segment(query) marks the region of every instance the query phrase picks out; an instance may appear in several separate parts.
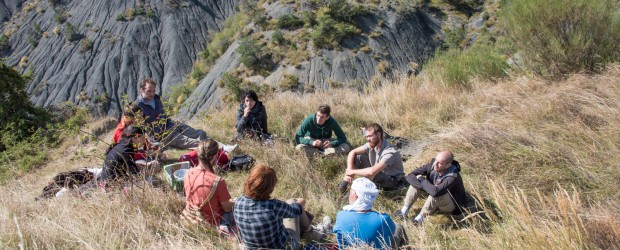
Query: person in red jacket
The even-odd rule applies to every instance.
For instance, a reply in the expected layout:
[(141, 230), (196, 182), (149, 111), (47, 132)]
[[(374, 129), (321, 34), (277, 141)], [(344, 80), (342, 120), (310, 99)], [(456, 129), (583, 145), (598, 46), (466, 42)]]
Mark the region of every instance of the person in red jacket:
[(124, 129), (130, 125), (132, 125), (134, 120), (136, 116), (136, 114), (141, 114), (142, 112), (141, 108), (137, 105), (132, 103), (129, 103), (124, 109), (123, 114), (120, 121), (116, 127), (114, 131), (113, 138), (113, 144), (116, 144), (121, 140)]

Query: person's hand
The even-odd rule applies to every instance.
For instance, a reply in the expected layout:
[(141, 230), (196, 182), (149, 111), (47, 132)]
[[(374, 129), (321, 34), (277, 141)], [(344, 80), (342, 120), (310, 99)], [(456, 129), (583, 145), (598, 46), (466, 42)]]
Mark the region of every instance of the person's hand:
[(416, 178), (417, 179), (419, 180), (427, 178), (423, 175), (417, 175)]
[(312, 146), (316, 148), (317, 148), (321, 147), (322, 143), (320, 140), (317, 140), (313, 141)]
[(352, 178), (353, 180), (352, 176), (346, 175), (345, 176), (343, 179), (343, 181), (350, 183), (352, 183)]
[(295, 202), (301, 205), (302, 207), (305, 206), (305, 199), (301, 198), (295, 198)]
[(330, 141), (328, 140), (322, 142), (322, 147), (325, 148), (331, 148), (332, 146)]
[(249, 106), (246, 106), (244, 110), (243, 118), (244, 117), (248, 117), (249, 113), (251, 109)]

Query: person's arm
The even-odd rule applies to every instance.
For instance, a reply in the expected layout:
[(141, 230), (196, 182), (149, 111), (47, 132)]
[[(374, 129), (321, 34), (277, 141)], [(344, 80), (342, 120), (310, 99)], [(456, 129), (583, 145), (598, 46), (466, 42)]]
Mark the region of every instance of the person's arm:
[(413, 175), (418, 176), (418, 175), (427, 176), (429, 175), (433, 168), (433, 165), (435, 161), (434, 157), (431, 161), (431, 162), (419, 167), (411, 172), (409, 175)]
[(333, 120), (332, 123), (333, 128), (332, 128), (337, 138), (338, 139), (333, 140), (330, 142), (332, 147), (336, 147), (344, 143), (346, 143), (347, 139), (345, 134), (343, 130), (341, 128), (336, 120), (332, 117), (331, 119)]
[(276, 215), (280, 218), (293, 218), (299, 216), (303, 211), (303, 206), (305, 203), (304, 199), (297, 198), (295, 203), (289, 204), (283, 201), (278, 200), (274, 200), (274, 208), (273, 208)]
[(351, 150), (348, 154), (347, 159), (347, 166), (345, 174), (343, 181), (345, 181), (351, 183), (352, 179), (355, 175), (349, 174), (349, 172), (354, 170), (355, 168), (355, 164), (356, 156), (363, 154), (368, 148), (368, 146), (369, 145), (365, 144), (361, 146)]
[(238, 132), (241, 132), (241, 130), (244, 126), (246, 121), (247, 121), (247, 117), (245, 117), (243, 116), (244, 112), (244, 105), (240, 105), (239, 109), (237, 110), (236, 119), (236, 128)]
[(351, 176), (360, 176), (369, 178), (370, 177), (374, 176), (378, 173), (382, 171), (388, 165), (385, 160), (381, 160), (380, 162), (368, 168), (358, 169), (348, 169), (347, 168), (346, 175)]
[(437, 197), (443, 195), (448, 192), (448, 190), (457, 184), (458, 174), (459, 173), (451, 173), (443, 179), (439, 185), (434, 185), (431, 181), (421, 177), (418, 180), (421, 182), (422, 188), (425, 191), (432, 197)]
[(314, 142), (314, 140), (305, 138), (305, 135), (308, 131), (310, 124), (311, 121), (307, 118), (305, 118), (302, 122), (296, 133), (295, 138), (296, 145), (297, 144), (302, 144), (312, 146)]
[(260, 119), (259, 123), (260, 123), (262, 129), (262, 133), (269, 133), (268, 130), (269, 132), (268, 128), (267, 115), (266, 109), (264, 105), (261, 105), (262, 110)]
[(231, 201), (231, 196), (227, 188), (227, 185), (224, 179), (221, 179), (219, 183), (216, 191), (217, 197), (223, 210), (226, 212), (229, 212), (233, 210), (234, 205), (234, 201)]

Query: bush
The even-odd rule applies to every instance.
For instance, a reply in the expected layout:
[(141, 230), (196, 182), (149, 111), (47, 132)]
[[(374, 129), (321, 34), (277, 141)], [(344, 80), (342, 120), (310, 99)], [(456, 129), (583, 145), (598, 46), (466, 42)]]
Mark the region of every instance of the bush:
[(218, 81), (218, 86), (226, 89), (226, 93), (222, 96), (222, 100), (226, 103), (235, 103), (240, 101), (243, 94), (249, 90), (255, 91), (259, 96), (263, 96), (271, 91), (270, 87), (266, 85), (258, 85), (242, 79), (230, 73), (226, 72), (222, 76), (219, 82)]
[(272, 33), (271, 41), (276, 44), (281, 45), (285, 44), (286, 43), (286, 39), (285, 39), (282, 31), (278, 30), (277, 30)]
[(291, 90), (299, 85), (299, 80), (296, 76), (288, 74), (284, 74), (280, 80), (278, 84), (279, 87), (281, 91)]
[(507, 63), (501, 57), (501, 56), (492, 49), (484, 46), (475, 46), (461, 52), (458, 50), (450, 50), (435, 56), (425, 67), (426, 73), (431, 77), (433, 81), (450, 86), (470, 88), (470, 81), (475, 77), (484, 80), (493, 80), (507, 76), (506, 70), (508, 69)]
[(532, 0), (524, 0), (520, 1), (511, 1), (501, 15), (505, 25), (509, 42), (508, 46), (516, 48), (523, 56), (529, 69), (540, 75), (550, 78), (560, 77), (569, 73), (585, 71), (598, 72), (606, 64), (618, 59), (618, 51), (620, 43), (620, 17), (616, 11), (616, 1), (610, 0), (550, 0), (546, 1)]
[(330, 11), (328, 7), (324, 7), (317, 12), (317, 26), (315, 27), (315, 31), (311, 34), (313, 45), (318, 48), (326, 48), (331, 49), (339, 47), (342, 40), (360, 32), (358, 28), (353, 25), (348, 23), (338, 22), (330, 15), (329, 16)]
[(286, 14), (281, 16), (280, 16), (277, 23), (279, 28), (284, 29), (292, 29), (301, 27), (304, 23), (302, 19), (297, 16), (293, 14)]
[(117, 15), (115, 20), (118, 21), (126, 21), (124, 13), (121, 13), (117, 14)]
[(89, 39), (84, 39), (80, 41), (81, 48), (81, 52), (85, 52), (91, 50), (93, 46), (93, 42)]
[(72, 23), (67, 23), (65, 26), (65, 28), (64, 35), (67, 42), (73, 42), (82, 39), (83, 35), (78, 32), (76, 27), (71, 24)]
[(8, 40), (9, 40), (9, 37), (7, 35), (3, 34), (1, 35), (0, 36), (0, 54), (3, 54), (9, 50), (10, 50), (11, 47)]

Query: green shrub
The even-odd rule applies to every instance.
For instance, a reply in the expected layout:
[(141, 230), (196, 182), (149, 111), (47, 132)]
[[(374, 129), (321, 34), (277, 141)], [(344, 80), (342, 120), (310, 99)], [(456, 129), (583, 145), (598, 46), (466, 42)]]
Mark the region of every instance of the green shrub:
[(117, 14), (117, 15), (115, 20), (118, 21), (126, 21), (124, 13), (121, 13)]
[(65, 24), (65, 28), (64, 35), (67, 42), (73, 42), (82, 39), (83, 35), (78, 32), (77, 28), (70, 23), (66, 23), (68, 24)]
[(302, 19), (297, 16), (293, 14), (286, 14), (281, 16), (277, 19), (277, 21), (278, 27), (282, 29), (292, 29), (301, 27), (304, 23)]
[(66, 18), (65, 13), (64, 9), (60, 8), (62, 9), (57, 10), (54, 15), (53, 18), (53, 20), (59, 24), (63, 24), (65, 21), (66, 23), (67, 17)]
[(84, 39), (80, 41), (81, 48), (81, 52), (85, 52), (91, 50), (93, 46), (93, 42), (89, 39)]
[(443, 0), (450, 4), (454, 6), (457, 10), (465, 13), (469, 15), (470, 15), (479, 7), (483, 5), (485, 1), (483, 0)]
[(194, 79), (199, 80), (203, 78), (206, 74), (206, 73), (199, 68), (195, 66), (191, 72), (191, 77)]
[(435, 56), (425, 67), (425, 72), (430, 76), (433, 81), (450, 86), (468, 88), (471, 80), (476, 77), (482, 80), (493, 80), (501, 78), (507, 75), (506, 71), (508, 67), (507, 63), (503, 60), (501, 56), (490, 47), (482, 46), (475, 46), (463, 51), (455, 50), (450, 50)]
[(507, 30), (508, 43), (506, 47), (515, 47), (523, 56), (529, 69), (542, 76), (552, 78), (561, 77), (569, 73), (585, 71), (598, 72), (606, 63), (618, 60), (618, 51), (620, 43), (620, 17), (616, 8), (617, 1), (611, 0), (549, 0), (545, 1), (533, 0), (522, 0), (520, 1), (510, 1), (501, 14), (500, 18)]
[(299, 85), (299, 80), (296, 76), (288, 74), (284, 74), (280, 80), (278, 84), (279, 87), (281, 91), (291, 90)]
[(444, 48), (449, 49), (458, 49), (462, 48), (462, 43), (465, 38), (466, 34), (466, 30), (463, 26), (459, 26), (444, 30), (445, 37), (443, 43)]
[(218, 83), (218, 86), (226, 89), (225, 95), (222, 95), (222, 100), (226, 103), (236, 103), (240, 101), (243, 94), (249, 90), (255, 91), (259, 96), (263, 96), (268, 94), (272, 89), (267, 85), (258, 85), (242, 79), (227, 72), (223, 74)]
[(2, 54), (10, 49), (11, 47), (8, 40), (9, 40), (9, 37), (7, 35), (3, 34), (1, 35), (0, 36), (0, 54)]
[(287, 42), (285, 38), (284, 37), (283, 32), (279, 30), (277, 30), (272, 33), (271, 41), (276, 44), (281, 45), (285, 44)]
[(260, 41), (252, 37), (247, 37), (240, 40), (238, 48), (237, 47), (236, 52), (240, 54), (240, 60), (245, 66), (250, 68), (254, 67), (256, 63), (260, 61), (262, 57), (262, 46), (260, 45)]

